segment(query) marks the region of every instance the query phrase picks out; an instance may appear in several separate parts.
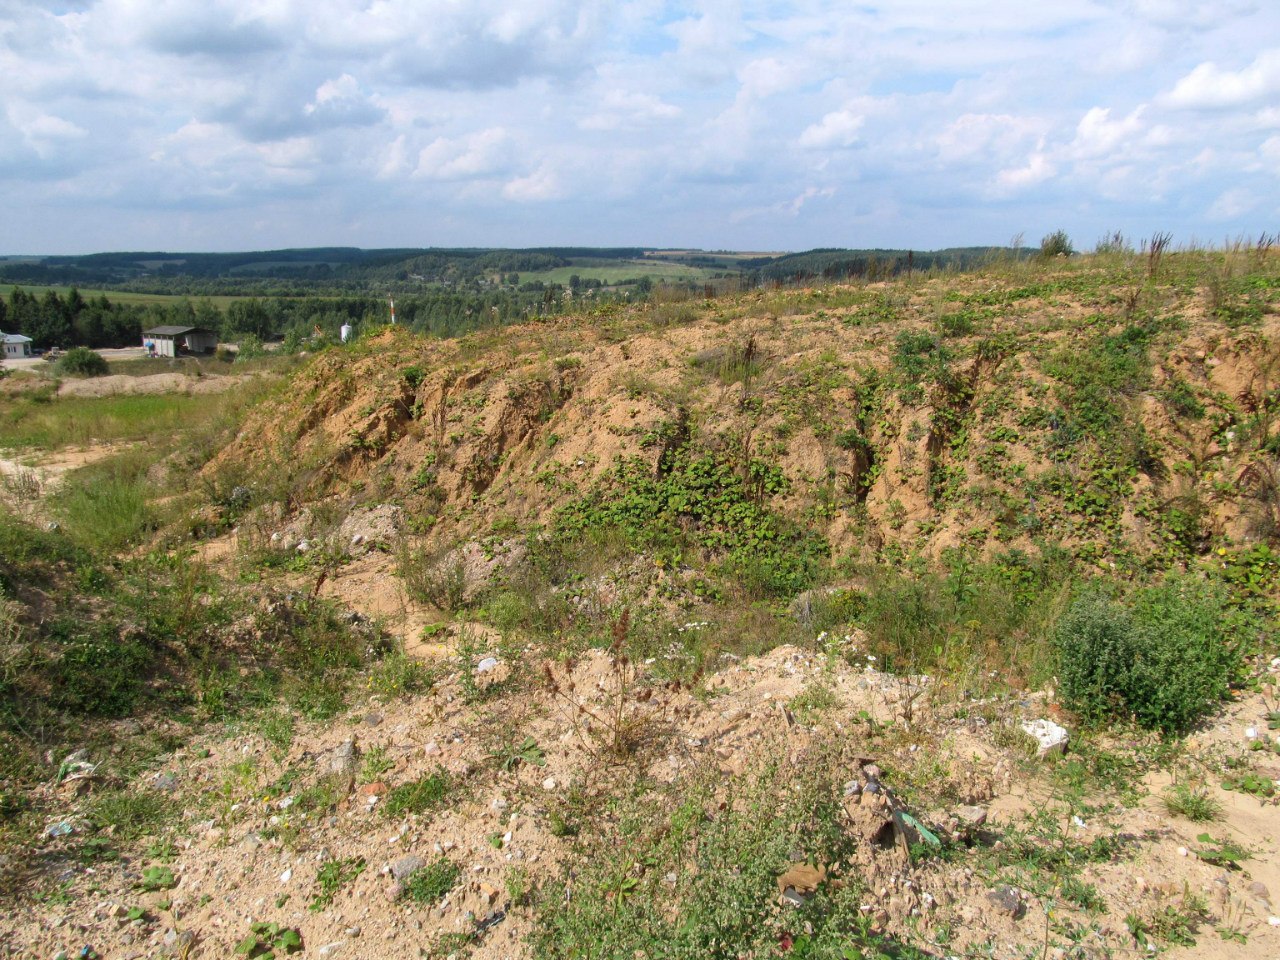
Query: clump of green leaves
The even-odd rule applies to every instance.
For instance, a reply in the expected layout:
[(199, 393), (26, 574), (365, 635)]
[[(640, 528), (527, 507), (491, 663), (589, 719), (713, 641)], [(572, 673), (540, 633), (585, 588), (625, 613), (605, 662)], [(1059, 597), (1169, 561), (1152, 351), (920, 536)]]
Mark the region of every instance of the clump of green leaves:
[(323, 864), (317, 874), (316, 880), (317, 892), (308, 906), (309, 910), (316, 912), (326, 909), (333, 901), (337, 893), (342, 887), (355, 880), (364, 871), (366, 863), (363, 857), (330, 860)]
[(1221, 591), (1208, 583), (1180, 577), (1137, 591), (1127, 604), (1094, 593), (1077, 599), (1058, 624), (1056, 635), (1061, 696), (1065, 704), (1091, 722), (1132, 718), (1145, 727), (1170, 734), (1184, 733), (1227, 695), (1231, 683), (1240, 678), (1248, 625), (1231, 616)]
[(1207, 833), (1203, 833), (1197, 836), (1197, 841), (1206, 846), (1194, 851), (1198, 859), (1215, 866), (1219, 866), (1229, 869), (1239, 869), (1239, 864), (1252, 858), (1252, 852), (1246, 848), (1229, 840), (1218, 840)]
[(156, 865), (144, 868), (139, 885), (142, 889), (149, 892), (171, 889), (175, 886), (177, 881), (173, 872), (169, 867)]
[(456, 886), (461, 874), (460, 867), (441, 856), (438, 860), (411, 873), (405, 880), (402, 886), (401, 897), (417, 903), (435, 903), (439, 901)]
[(450, 792), (452, 784), (450, 776), (446, 770), (439, 768), (434, 772), (416, 781), (397, 786), (387, 794), (383, 807), (384, 813), (390, 817), (427, 812), (439, 805)]
[(542, 767), (546, 765), (545, 753), (532, 736), (527, 736), (517, 745), (496, 750), (492, 755), (504, 771), (514, 770), (521, 762)]
[(298, 952), (304, 948), (300, 932), (295, 928), (282, 927), (276, 923), (264, 922), (257, 922), (250, 925), (250, 933), (236, 945), (235, 954), (253, 958), (274, 958), (277, 954), (286, 955)]
[(559, 535), (572, 540), (601, 529), (618, 529), (631, 545), (673, 554), (693, 545), (718, 558), (721, 571), (743, 584), (748, 592), (766, 596), (790, 596), (811, 585), (830, 550), (824, 539), (785, 520), (766, 506), (769, 497), (787, 492), (789, 484), (780, 468), (755, 457), (742, 464), (723, 453), (694, 453), (687, 444), (663, 452), (657, 473), (647, 461), (636, 456), (619, 461), (600, 487), (561, 510), (556, 521)]

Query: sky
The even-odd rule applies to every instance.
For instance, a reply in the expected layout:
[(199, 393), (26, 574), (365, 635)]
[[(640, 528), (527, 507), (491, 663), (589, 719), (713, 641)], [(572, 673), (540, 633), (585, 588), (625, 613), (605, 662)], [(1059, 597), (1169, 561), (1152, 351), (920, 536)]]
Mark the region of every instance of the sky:
[(79, 253), (112, 250), (226, 251), (333, 245), (370, 247), (612, 245), (772, 251), (832, 247), (940, 247), (1026, 242), (1064, 228), (1080, 250), (1118, 229), (1134, 240), (1167, 230), (1177, 245), (1275, 233), (1280, 222), (1280, 4), (1272, 0), (1058, 0), (896, 0), (881, 4), (819, 0), (573, 1), (551, 0), (0, 0), (0, 254)]

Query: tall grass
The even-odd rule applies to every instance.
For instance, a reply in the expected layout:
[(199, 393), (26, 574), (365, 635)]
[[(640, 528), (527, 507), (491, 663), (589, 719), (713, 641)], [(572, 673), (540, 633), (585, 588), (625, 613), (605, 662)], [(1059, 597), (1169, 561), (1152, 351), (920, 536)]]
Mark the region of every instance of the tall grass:
[(211, 405), (218, 405), (210, 397), (179, 394), (164, 394), (86, 398), (54, 398), (44, 395), (7, 402), (0, 401), (0, 448), (33, 448), (50, 450), (96, 442), (125, 442), (172, 435), (181, 431), (193, 421), (205, 416)]
[(153, 461), (146, 450), (134, 450), (100, 462), (86, 466), (67, 475), (62, 486), (51, 496), (51, 505), (72, 538), (79, 544), (91, 550), (103, 552), (116, 551), (134, 543), (155, 524), (156, 513), (148, 506), (149, 486), (146, 474)]

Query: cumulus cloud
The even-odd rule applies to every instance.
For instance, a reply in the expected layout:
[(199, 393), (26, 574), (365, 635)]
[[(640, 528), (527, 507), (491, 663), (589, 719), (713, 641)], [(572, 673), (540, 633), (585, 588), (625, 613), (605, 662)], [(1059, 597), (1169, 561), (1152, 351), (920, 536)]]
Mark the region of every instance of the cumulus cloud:
[(1164, 99), (1170, 106), (1197, 109), (1216, 109), (1237, 107), (1255, 103), (1280, 93), (1280, 49), (1272, 49), (1259, 54), (1247, 67), (1234, 71), (1222, 68), (1212, 62), (1202, 63), (1179, 81)]
[(508, 169), (512, 158), (513, 145), (509, 134), (501, 127), (492, 127), (456, 139), (438, 138), (420, 151), (413, 177), (435, 180), (458, 180), (497, 176)]
[[(294, 245), (315, 240), (317, 215), (336, 216), (334, 242), (388, 244), (662, 243), (771, 249), (856, 242), (917, 247), (1002, 240), (1039, 222), (1042, 208), (1073, 233), (1100, 233), (1131, 217), (1192, 233), (1251, 227), (1248, 219), (1280, 207), (1275, 167), (1280, 131), (1280, 7), (1257, 0), (1156, 0), (1028, 6), (1018, 0), (977, 0), (961, 16), (940, 18), (936, 0), (907, 0), (873, 9), (826, 0), (704, 0), (688, 5), (642, 0), (586, 4), (571, 0), (242, 0), (0, 0), (0, 203), (14, 248), (47, 250), (132, 245), (130, 229), (207, 244), (215, 229), (227, 230), (225, 245)], [(75, 197), (76, 236), (59, 234), (60, 208)]]
[(857, 140), (859, 131), (865, 123), (865, 117), (845, 109), (825, 114), (819, 123), (806, 127), (799, 137), (799, 145), (804, 148), (821, 149), (852, 146)]

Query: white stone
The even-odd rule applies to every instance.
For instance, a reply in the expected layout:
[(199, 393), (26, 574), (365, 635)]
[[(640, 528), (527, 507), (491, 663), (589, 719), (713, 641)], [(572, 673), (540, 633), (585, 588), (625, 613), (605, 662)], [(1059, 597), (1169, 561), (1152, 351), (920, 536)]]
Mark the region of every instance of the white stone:
[(476, 674), (484, 674), (492, 671), (496, 669), (499, 663), (498, 659), (494, 657), (487, 657), (480, 661), (476, 668)]
[(557, 785), (557, 781), (552, 777), (548, 777), (541, 783), (544, 790), (552, 791), (556, 789)]
[(1060, 754), (1064, 752), (1069, 738), (1069, 733), (1065, 728), (1048, 719), (1040, 719), (1032, 721), (1023, 721), (1020, 728), (1035, 739), (1038, 744), (1038, 756), (1043, 758), (1055, 753)]

